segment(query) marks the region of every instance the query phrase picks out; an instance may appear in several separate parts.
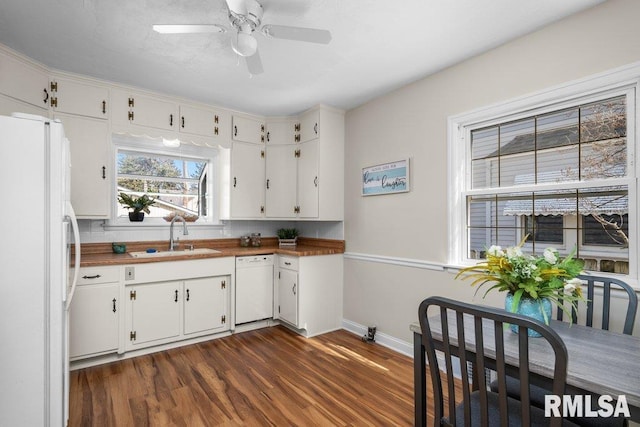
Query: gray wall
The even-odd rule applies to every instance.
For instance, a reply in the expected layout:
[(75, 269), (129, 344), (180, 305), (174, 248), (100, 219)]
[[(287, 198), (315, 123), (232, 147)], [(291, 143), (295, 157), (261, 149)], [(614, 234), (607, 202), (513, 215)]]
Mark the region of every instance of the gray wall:
[[(409, 324), (417, 319), (417, 308), (421, 300), (430, 295), (443, 295), (462, 300), (501, 305), (504, 295), (492, 295), (484, 301), (479, 297), (473, 298), (473, 291), (466, 282), (454, 281), (453, 274), (442, 267), (447, 263), (448, 240), (447, 193), (447, 117), (505, 101), (631, 63), (640, 61), (640, 26), (636, 25), (640, 12), (640, 2), (636, 0), (610, 0), (603, 4), (576, 15), (381, 97), (348, 112), (346, 117), (345, 234), (347, 249), (345, 263), (344, 320), (359, 325), (376, 325), (379, 332), (403, 342), (410, 342)], [(407, 158), (411, 158), (411, 193), (368, 197), (361, 197), (361, 171), (363, 167)], [(398, 258), (416, 261), (414, 266), (393, 264)], [(372, 260), (369, 254), (381, 258)]]

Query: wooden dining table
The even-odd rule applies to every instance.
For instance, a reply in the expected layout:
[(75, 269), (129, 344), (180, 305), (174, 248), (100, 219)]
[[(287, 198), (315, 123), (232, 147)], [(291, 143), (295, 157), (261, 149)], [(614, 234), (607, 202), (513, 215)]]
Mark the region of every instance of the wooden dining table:
[[(559, 335), (565, 343), (568, 353), (567, 384), (566, 393), (575, 395), (580, 394), (588, 394), (596, 396), (592, 401), (596, 401), (598, 396), (609, 395), (615, 399), (619, 396), (625, 396), (633, 421), (640, 421), (640, 337), (631, 336), (595, 328), (551, 320), (550, 325)], [(410, 324), (414, 339), (414, 372), (415, 426), (425, 425), (426, 415), (426, 396), (425, 353), (421, 338), (421, 328), (419, 322)], [(546, 340), (531, 338), (529, 342), (529, 355), (530, 369), (539, 380), (549, 380), (553, 374), (553, 355)], [(517, 367), (518, 351), (518, 342), (516, 334), (507, 329), (505, 333), (505, 353), (508, 364), (510, 359)], [(430, 326), (436, 347), (442, 343), (441, 326), (439, 316), (430, 317)], [(487, 324), (483, 330), (486, 355), (492, 355), (490, 347), (493, 343), (494, 329)], [(468, 337), (473, 337), (473, 322), (465, 322), (466, 351), (474, 351), (475, 347)], [(448, 325), (455, 325), (455, 317), (450, 316)]]

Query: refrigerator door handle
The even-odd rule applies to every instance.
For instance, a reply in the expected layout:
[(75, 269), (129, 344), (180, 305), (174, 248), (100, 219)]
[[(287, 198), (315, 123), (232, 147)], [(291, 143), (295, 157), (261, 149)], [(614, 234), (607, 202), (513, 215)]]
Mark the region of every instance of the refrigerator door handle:
[(73, 231), (74, 238), (75, 252), (74, 275), (71, 286), (71, 287), (66, 297), (65, 308), (68, 311), (76, 288), (79, 276), (80, 265), (81, 255), (81, 250), (79, 232), (78, 224), (76, 216), (72, 206), (70, 202), (67, 202), (67, 217), (70, 219)]

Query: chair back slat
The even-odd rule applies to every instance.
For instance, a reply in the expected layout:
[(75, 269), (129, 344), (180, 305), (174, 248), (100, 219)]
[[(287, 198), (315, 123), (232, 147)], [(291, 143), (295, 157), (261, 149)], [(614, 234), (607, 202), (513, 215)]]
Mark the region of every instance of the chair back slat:
[[(583, 281), (583, 288), (587, 288), (584, 293), (587, 302), (578, 304), (578, 310), (582, 310), (582, 306), (586, 305), (586, 310), (584, 320), (584, 324), (589, 327), (593, 327), (596, 309), (596, 300), (600, 301), (602, 305), (602, 312), (600, 325), (601, 329), (610, 330), (611, 316), (612, 292), (619, 291), (625, 294), (628, 302), (622, 330), (624, 334), (632, 335), (638, 308), (638, 297), (634, 289), (626, 283), (619, 279), (601, 276), (588, 275), (586, 274), (577, 277)], [(575, 307), (571, 307), (571, 316), (574, 323), (578, 323), (578, 313)], [(556, 316), (557, 320), (563, 321), (563, 311), (558, 308)], [(602, 298), (599, 299), (596, 295), (596, 288), (602, 289)], [(561, 298), (559, 303), (563, 304)]]
[[(551, 347), (555, 359), (552, 391), (559, 395), (564, 394), (567, 364), (566, 347), (556, 332), (541, 322), (528, 317), (498, 309), (467, 304), (440, 297), (429, 297), (420, 304), (419, 316), (422, 333), (422, 344), (427, 357), (433, 393), (435, 425), (487, 425), (496, 412), (501, 425), (509, 425), (509, 409), (515, 404), (506, 394), (506, 375), (520, 370), (521, 392), (520, 419), (511, 421), (521, 422), (523, 426), (531, 425), (532, 412), (530, 408), (529, 373), (529, 348), (530, 342), (527, 331), (531, 329), (541, 334)], [(495, 369), (499, 386), (499, 394), (488, 391), (484, 368)], [(461, 384), (461, 391), (456, 395), (453, 373), (454, 368), (453, 357), (459, 361), (461, 379), (454, 380)], [(505, 334), (513, 334), (505, 325), (516, 325), (519, 331), (516, 343), (509, 335), (509, 355), (506, 354)], [(448, 417), (443, 417), (444, 401), (443, 390), (445, 386), (448, 391)], [(441, 374), (436, 350), (443, 355), (446, 375)], [(473, 385), (469, 383), (470, 373), (467, 367), (468, 363), (473, 363)], [(439, 321), (439, 329), (432, 330), (433, 314)], [(550, 426), (560, 425), (561, 419), (551, 417)], [(439, 308), (439, 312), (428, 312), (431, 306)], [(514, 361), (514, 353), (517, 348), (517, 356)], [(434, 340), (434, 334), (439, 338)], [(423, 372), (426, 376), (426, 366)]]

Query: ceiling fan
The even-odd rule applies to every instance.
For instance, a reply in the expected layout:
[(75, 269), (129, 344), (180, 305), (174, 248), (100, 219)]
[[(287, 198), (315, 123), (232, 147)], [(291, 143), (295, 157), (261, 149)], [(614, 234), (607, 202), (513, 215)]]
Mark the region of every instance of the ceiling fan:
[[(263, 6), (255, 0), (225, 0), (229, 11), (228, 16), (232, 31), (231, 44), (234, 52), (245, 58), (249, 73), (253, 75), (261, 74), (263, 70), (262, 62), (257, 47), (257, 41), (253, 34), (257, 29), (265, 36), (278, 39), (284, 39), (323, 44), (328, 44), (331, 40), (331, 33), (327, 30), (289, 26), (262, 24)], [(212, 24), (187, 24), (163, 25), (153, 25), (153, 29), (158, 33), (167, 34), (194, 33), (223, 33), (229, 30), (224, 25)]]

